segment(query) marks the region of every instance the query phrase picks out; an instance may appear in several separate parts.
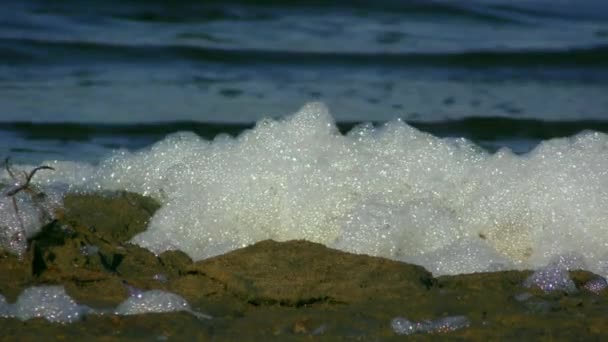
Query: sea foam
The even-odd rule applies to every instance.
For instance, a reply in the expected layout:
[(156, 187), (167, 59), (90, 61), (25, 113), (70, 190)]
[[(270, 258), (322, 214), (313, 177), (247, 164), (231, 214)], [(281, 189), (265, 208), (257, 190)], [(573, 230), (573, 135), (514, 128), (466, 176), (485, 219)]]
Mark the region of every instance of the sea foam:
[(464, 316), (448, 316), (433, 321), (429, 320), (418, 322), (413, 322), (403, 317), (396, 317), (391, 320), (391, 326), (396, 334), (401, 335), (410, 335), (420, 333), (445, 333), (468, 327), (470, 326), (470, 322), (468, 318)]
[(9, 184), (0, 188), (0, 246), (13, 253), (22, 256), (25, 252), (27, 248), (27, 239), (39, 231), (41, 227), (50, 222), (53, 218), (53, 211), (61, 205), (63, 192), (49, 187), (44, 193), (38, 192), (31, 187), (26, 187), (23, 191), (19, 191), (15, 193), (15, 189), (19, 189), (27, 183), (26, 174), (19, 171), (13, 174), (14, 177), (9, 177), (5, 169), (4, 182), (0, 178), (0, 184), (5, 182)]
[(183, 311), (191, 314), (200, 319), (211, 319), (212, 317), (192, 309), (186, 300), (177, 294), (160, 290), (138, 291), (127, 298), (114, 309), (96, 309), (83, 305), (78, 304), (68, 295), (63, 287), (58, 285), (46, 285), (44, 286), (35, 286), (24, 289), (17, 299), (13, 304), (7, 302), (5, 297), (0, 294), (0, 317), (13, 317), (24, 321), (34, 318), (42, 318), (55, 323), (72, 323), (78, 321), (86, 315), (105, 314), (128, 315), (151, 313), (162, 313)]
[(7, 303), (4, 297), (0, 294), (0, 317), (14, 317), (24, 321), (38, 317), (43, 318), (51, 322), (64, 323), (71, 323), (79, 320), (84, 315), (93, 311), (89, 307), (77, 304), (65, 291), (62, 286), (38, 286), (25, 289), (19, 296), (15, 304), (11, 304)]
[(211, 316), (192, 310), (188, 302), (182, 297), (173, 293), (160, 290), (151, 290), (147, 291), (141, 291), (133, 294), (119, 305), (114, 312), (119, 315), (133, 315), (152, 312), (159, 313), (180, 311), (184, 311), (189, 313), (200, 319), (211, 319)]
[(436, 274), (450, 274), (503, 269), (537, 268), (548, 264), (555, 256), (576, 253), (584, 259), (586, 268), (605, 276), (608, 263), (608, 137), (602, 133), (586, 132), (573, 137), (545, 141), (525, 155), (517, 155), (506, 149), (488, 153), (465, 139), (439, 138), (417, 130), (398, 120), (379, 126), (361, 125), (345, 135), (341, 135), (326, 107), (319, 103), (310, 103), (295, 114), (279, 120), (264, 119), (237, 137), (221, 135), (210, 142), (190, 133), (175, 133), (147, 149), (135, 152), (117, 151), (97, 166), (71, 162), (48, 162), (57, 170), (40, 175), (36, 181), (50, 185), (61, 183), (70, 185), (72, 190), (124, 189), (155, 197), (162, 204), (145, 231), (131, 241), (157, 253), (179, 248), (197, 261), (266, 239), (284, 240), (305, 239), (352, 252), (376, 255), (423, 265)]

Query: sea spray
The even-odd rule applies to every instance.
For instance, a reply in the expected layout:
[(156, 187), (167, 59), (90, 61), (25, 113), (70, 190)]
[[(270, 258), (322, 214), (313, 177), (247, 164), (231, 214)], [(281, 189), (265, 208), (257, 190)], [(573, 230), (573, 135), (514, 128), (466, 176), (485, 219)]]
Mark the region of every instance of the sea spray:
[(344, 135), (340, 134), (329, 112), (321, 103), (310, 103), (294, 115), (278, 120), (266, 119), (234, 138), (223, 135), (210, 142), (190, 133), (173, 134), (149, 148), (136, 152), (119, 151), (96, 166), (60, 161), (48, 163), (58, 171), (39, 177), (47, 184), (68, 183), (73, 191), (128, 190), (154, 197), (162, 203), (146, 230), (131, 241), (157, 253), (179, 248), (197, 261), (266, 239), (284, 240), (305, 239), (349, 251), (381, 256), (421, 264), (437, 275), (504, 269), (536, 268), (546, 265), (553, 256), (576, 252), (585, 260), (587, 269), (602, 274), (608, 255), (608, 162), (608, 137), (603, 133), (585, 132), (573, 137), (546, 141), (525, 155), (515, 155), (506, 148), (491, 155), (465, 139), (439, 138), (419, 131), (398, 120), (379, 126), (363, 125)]

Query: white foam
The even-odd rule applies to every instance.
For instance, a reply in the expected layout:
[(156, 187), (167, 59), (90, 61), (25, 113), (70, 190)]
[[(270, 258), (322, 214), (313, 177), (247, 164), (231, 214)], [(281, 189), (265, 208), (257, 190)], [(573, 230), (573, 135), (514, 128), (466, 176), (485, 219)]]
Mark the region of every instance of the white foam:
[(608, 234), (608, 137), (602, 133), (588, 132), (569, 138), (545, 141), (529, 154), (518, 156), (505, 149), (490, 155), (464, 139), (441, 139), (419, 131), (400, 121), (391, 122), (379, 128), (364, 125), (343, 136), (339, 133), (330, 114), (322, 104), (312, 102), (294, 115), (281, 120), (264, 120), (234, 139), (223, 135), (210, 142), (189, 133), (174, 134), (145, 150), (133, 153), (119, 151), (96, 167), (75, 163), (55, 162), (50, 164), (58, 171), (41, 174), (37, 180), (50, 184), (67, 183), (75, 189), (125, 189), (154, 197), (163, 203), (145, 231), (132, 241), (157, 253), (171, 249), (181, 249), (197, 261), (266, 239), (284, 240), (305, 239), (351, 251), (419, 263), (438, 274), (464, 273), (502, 268), (536, 268), (546, 265), (553, 256), (577, 251), (585, 260), (588, 269), (606, 276)]
[(11, 196), (7, 195), (7, 192), (24, 183), (24, 179), (12, 185), (0, 190), (0, 245), (9, 251), (18, 255), (23, 255), (27, 248), (27, 243), (26, 239), (31, 237), (52, 219), (54, 209), (58, 207), (61, 202), (62, 197), (61, 193), (50, 189), (44, 193), (44, 198), (38, 198), (31, 194), (23, 191)]
[(26, 288), (20, 295), (14, 304), (8, 303), (4, 296), (0, 295), (0, 317), (13, 317), (25, 321), (33, 318), (40, 317), (52, 322), (63, 323), (70, 323), (80, 320), (84, 315), (112, 313), (118, 315), (132, 315), (148, 313), (161, 313), (181, 311), (187, 312), (200, 319), (211, 319), (211, 316), (192, 310), (187, 301), (177, 294), (160, 290), (138, 291), (132, 295), (112, 310), (95, 310), (87, 306), (77, 304), (65, 291), (62, 286), (39, 286)]
[(6, 298), (2, 295), (0, 293), (0, 317), (5, 317), (9, 316), (10, 312), (10, 305), (6, 300)]
[(184, 311), (192, 314), (199, 318), (212, 318), (210, 316), (194, 311), (183, 297), (173, 293), (160, 290), (148, 290), (150, 291), (139, 292), (135, 293), (118, 305), (114, 312), (119, 315), (133, 315), (147, 313), (158, 313)]
[(66, 293), (63, 287), (59, 286), (39, 286), (25, 289), (20, 295), (14, 304), (7, 303), (4, 297), (0, 295), (0, 316), (5, 317), (14, 317), (23, 320), (27, 320), (38, 317), (43, 318), (51, 322), (66, 323), (70, 323), (79, 320), (82, 316), (90, 311), (90, 308), (78, 304), (70, 297)]
[(395, 317), (391, 322), (391, 326), (396, 334), (401, 335), (410, 335), (418, 333), (444, 333), (468, 327), (470, 326), (470, 322), (466, 316), (448, 316), (433, 321), (429, 320), (418, 322), (413, 322), (403, 317)]
[(523, 285), (527, 287), (537, 287), (546, 292), (560, 291), (569, 292), (573, 292), (578, 291), (574, 282), (570, 277), (569, 271), (586, 268), (583, 258), (579, 255), (575, 254), (557, 256), (547, 265), (538, 269), (524, 281)]
[(596, 277), (591, 279), (582, 286), (587, 290), (596, 294), (600, 294), (608, 288), (608, 283), (605, 278), (598, 276)]

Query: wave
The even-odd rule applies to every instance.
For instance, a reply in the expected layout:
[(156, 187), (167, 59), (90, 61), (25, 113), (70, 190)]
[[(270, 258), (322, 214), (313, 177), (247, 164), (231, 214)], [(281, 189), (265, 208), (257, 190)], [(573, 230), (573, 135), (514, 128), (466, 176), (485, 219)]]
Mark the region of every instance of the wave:
[[(301, 10), (334, 11), (348, 11), (385, 12), (397, 13), (409, 16), (428, 16), (432, 18), (449, 17), (468, 19), (496, 24), (521, 23), (517, 18), (511, 15), (511, 9), (499, 11), (484, 10), (485, 6), (469, 6), (465, 3), (450, 3), (435, 1), (396, 1), (392, 0), (376, 1), (359, 0), (355, 1), (336, 1), (320, 0), (308, 1), (292, 0), (288, 1), (266, 0), (261, 1), (247, 0), (237, 1), (207, 1), (204, 7), (197, 7), (197, 3), (189, 1), (176, 2), (178, 5), (169, 9), (161, 7), (150, 7), (150, 2), (146, 2), (147, 6), (129, 12), (112, 16), (136, 21), (151, 22), (202, 22), (218, 20), (264, 20), (274, 18), (273, 10), (297, 8)], [(248, 11), (235, 11), (235, 6), (245, 6), (249, 8), (265, 9), (268, 13), (255, 15)]]
[(597, 132), (582, 134), (573, 138), (547, 141), (522, 157), (504, 149), (494, 154), (482, 151), (464, 139), (440, 139), (400, 122), (393, 122), (378, 128), (367, 125), (352, 130), (346, 135), (340, 134), (326, 108), (319, 104), (309, 104), (293, 116), (278, 120), (261, 120), (255, 127), (235, 139), (225, 136), (209, 141), (187, 133), (171, 135), (146, 149), (135, 152), (118, 151), (96, 166), (75, 162), (48, 162), (56, 171), (38, 175), (36, 181), (50, 186), (69, 185), (73, 190), (128, 190), (156, 198), (162, 205), (145, 231), (131, 241), (158, 253), (170, 249), (181, 249), (197, 260), (213, 256), (268, 238), (278, 240), (307, 239), (352, 252), (382, 256), (423, 265), (436, 274), (468, 273), (500, 269), (517, 269), (545, 266), (554, 256), (575, 254), (585, 261), (587, 269), (605, 275), (607, 255), (603, 247), (608, 241), (606, 208), (608, 204), (607, 149), (608, 136)]
[[(26, 139), (32, 140), (86, 141), (98, 137), (145, 137), (151, 140), (157, 140), (173, 133), (185, 131), (192, 132), (205, 139), (211, 139), (220, 134), (227, 134), (235, 137), (246, 130), (254, 128), (255, 123), (227, 123), (213, 122), (175, 121), (169, 122), (128, 124), (51, 123), (15, 122), (0, 122), (0, 131), (14, 133)], [(489, 140), (505, 138), (518, 138), (540, 140), (572, 136), (581, 132), (590, 130), (608, 133), (608, 120), (549, 121), (533, 119), (523, 119), (503, 117), (469, 117), (461, 119), (438, 121), (407, 121), (408, 125), (440, 137), (465, 137), (472, 140)], [(363, 124), (370, 124), (376, 127), (383, 126), (384, 122), (337, 122), (337, 128), (343, 135), (355, 128)]]
[(503, 51), (491, 50), (481, 50), (457, 52), (433, 53), (416, 52), (406, 53), (316, 52), (268, 50), (216, 48), (180, 45), (124, 45), (77, 41), (46, 41), (31, 39), (0, 38), (0, 61), (11, 64), (101, 63), (160, 62), (183, 60), (239, 65), (293, 65), (304, 66), (308, 65), (349, 66), (416, 67), (424, 66), (481, 68), (498, 66), (525, 67), (577, 66), (587, 68), (600, 67), (604, 68), (608, 66), (608, 45), (575, 48), (553, 49), (507, 50)]
[[(374, 1), (364, 0), (284, 0), (231, 0), (227, 1), (213, 0), (202, 2), (194, 0), (185, 0), (173, 1), (169, 4), (162, 0), (147, 1), (132, 0), (128, 1), (107, 1), (105, 5), (96, 5), (97, 14), (139, 21), (154, 22), (201, 22), (213, 20), (228, 20), (251, 19), (252, 9), (270, 12), (277, 9), (320, 10), (354, 11), (399, 13), (405, 15), (422, 15), (432, 17), (448, 17), (486, 21), (492, 23), (505, 23), (518, 22), (519, 13), (532, 17), (551, 17), (576, 18), (584, 14), (588, 17), (605, 17), (605, 13), (599, 9), (605, 8), (605, 4), (601, 1), (586, 0), (578, 3), (574, 6), (570, 3), (552, 1), (550, 6), (546, 6), (547, 1), (539, 0), (530, 0), (513, 3), (513, 1), (481, 0), (469, 1), (431, 0), (411, 0), (407, 1), (391, 0), (378, 0)], [(51, 6), (43, 6), (38, 11), (61, 13), (72, 13), (89, 10), (90, 6), (84, 6), (78, 1), (64, 1), (59, 4), (55, 3)], [(236, 11), (240, 9), (250, 9), (250, 11)], [(267, 18), (268, 14), (260, 18)]]

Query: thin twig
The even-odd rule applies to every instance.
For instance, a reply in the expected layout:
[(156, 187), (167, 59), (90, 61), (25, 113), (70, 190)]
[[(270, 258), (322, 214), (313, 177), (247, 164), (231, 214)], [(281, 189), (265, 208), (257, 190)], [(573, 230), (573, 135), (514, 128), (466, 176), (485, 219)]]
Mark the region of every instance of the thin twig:
[[(21, 228), (21, 233), (25, 234), (25, 225), (22, 218), (19, 213), (19, 210), (17, 205), (16, 196), (15, 198), (13, 195), (12, 200), (14, 211)], [(19, 231), (17, 234), (17, 240), (21, 240), (21, 237)]]
[[(35, 168), (28, 173), (23, 170), (23, 176), (25, 180), (24, 184), (17, 183), (13, 188), (8, 190), (5, 194), (6, 197), (11, 197), (12, 202), (15, 215), (21, 228), (21, 231), (17, 233), (17, 240), (20, 241), (25, 237), (25, 225), (23, 219), (20, 214), (15, 195), (22, 191), (26, 192), (34, 203), (41, 208), (40, 204), (36, 198), (39, 194), (30, 187), (31, 180), (37, 171), (46, 169), (49, 170), (55, 170), (52, 167), (44, 165)], [(19, 181), (10, 167), (10, 159), (8, 156), (5, 160), (5, 168), (10, 177), (15, 181)], [(47, 213), (42, 210), (43, 215), (47, 216)]]
[(21, 191), (27, 189), (29, 186), (32, 178), (37, 171), (44, 169), (55, 170), (55, 169), (49, 166), (41, 166), (34, 168), (29, 174), (25, 174), (26, 178), (26, 182), (24, 184), (20, 185), (17, 186), (6, 193), (6, 196), (13, 196), (20, 192)]
[(13, 180), (16, 180), (16, 178), (12, 171), (11, 172), (10, 165), (10, 157), (6, 157), (5, 162), (5, 168), (7, 172)]

